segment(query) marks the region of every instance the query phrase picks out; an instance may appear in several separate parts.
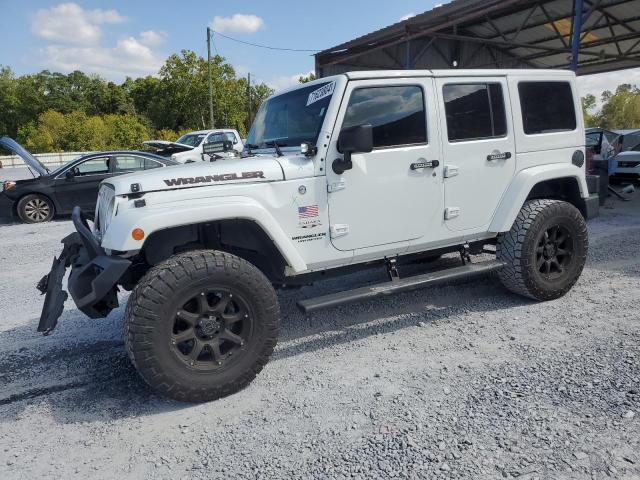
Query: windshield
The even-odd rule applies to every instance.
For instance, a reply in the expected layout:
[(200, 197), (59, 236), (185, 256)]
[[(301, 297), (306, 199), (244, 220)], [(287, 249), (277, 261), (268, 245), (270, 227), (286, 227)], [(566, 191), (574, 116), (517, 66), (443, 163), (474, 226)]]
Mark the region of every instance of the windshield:
[(302, 88), (274, 97), (262, 104), (257, 114), (247, 139), (248, 146), (255, 148), (273, 146), (273, 142), (282, 147), (291, 146), (298, 146), (304, 142), (316, 143), (329, 104), (335, 87), (335, 82), (328, 82)]
[(202, 141), (207, 134), (203, 133), (201, 134), (186, 134), (179, 138), (176, 142), (182, 144), (194, 147), (199, 146)]

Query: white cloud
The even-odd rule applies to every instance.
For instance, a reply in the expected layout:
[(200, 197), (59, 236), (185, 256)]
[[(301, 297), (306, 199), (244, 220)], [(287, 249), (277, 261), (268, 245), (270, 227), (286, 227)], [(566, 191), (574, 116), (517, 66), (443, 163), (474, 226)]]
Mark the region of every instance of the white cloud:
[(277, 92), (294, 86), (299, 84), (299, 77), (304, 77), (315, 72), (312, 70), (310, 71), (301, 73), (289, 76), (281, 76), (275, 77), (265, 83), (269, 86)]
[(165, 36), (165, 32), (158, 32), (151, 30), (147, 30), (149, 31), (144, 31), (140, 33), (140, 42), (146, 45), (151, 46), (156, 46), (160, 44), (164, 41)]
[(412, 12), (402, 16), (399, 20), (399, 21), (403, 21), (408, 20), (408, 19), (416, 16), (417, 15), (413, 12)]
[(38, 10), (33, 16), (31, 26), (32, 33), (45, 39), (67, 44), (78, 44), (85, 45), (98, 43), (101, 35), (100, 24), (113, 24), (125, 22), (127, 18), (121, 15), (117, 11), (97, 9), (93, 10), (86, 10), (74, 3), (62, 3), (47, 9)]
[(81, 70), (87, 73), (95, 73), (114, 80), (121, 80), (125, 76), (142, 76), (157, 73), (164, 60), (139, 39), (129, 36), (119, 40), (114, 47), (105, 47), (97, 45), (81, 46), (70, 46), (50, 45), (42, 49), (41, 53), (44, 59), (44, 66), (53, 70), (68, 72), (75, 70)]
[(228, 17), (215, 16), (212, 22), (210, 23), (210, 27), (217, 32), (252, 33), (256, 32), (264, 26), (264, 20), (256, 15), (248, 14), (240, 14), (238, 13)]
[(614, 92), (618, 85), (628, 83), (640, 87), (640, 68), (631, 69), (605, 73), (581, 76), (577, 78), (578, 89), (581, 96), (591, 93), (595, 95), (597, 99), (597, 107), (600, 108), (601, 104), (600, 97), (602, 92), (606, 90)]

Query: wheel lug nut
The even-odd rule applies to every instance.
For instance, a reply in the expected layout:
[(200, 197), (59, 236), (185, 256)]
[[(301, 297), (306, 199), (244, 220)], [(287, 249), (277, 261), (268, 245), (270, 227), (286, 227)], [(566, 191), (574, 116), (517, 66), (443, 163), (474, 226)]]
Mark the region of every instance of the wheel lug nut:
[(218, 361), (217, 363), (218, 365), (222, 365), (222, 361)]
[(190, 365), (193, 366), (194, 364), (193, 360), (192, 362), (191, 360)]

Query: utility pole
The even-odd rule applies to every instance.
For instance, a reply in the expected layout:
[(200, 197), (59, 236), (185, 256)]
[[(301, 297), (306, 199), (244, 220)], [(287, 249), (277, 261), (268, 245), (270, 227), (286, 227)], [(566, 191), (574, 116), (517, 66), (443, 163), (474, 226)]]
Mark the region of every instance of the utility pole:
[(209, 104), (210, 124), (212, 129), (215, 128), (214, 116), (213, 111), (213, 95), (212, 82), (211, 59), (211, 31), (210, 27), (207, 27), (207, 40), (208, 62), (208, 78), (209, 100)]
[(251, 118), (252, 114), (251, 95), (251, 78), (250, 73), (248, 73), (247, 80), (247, 87), (248, 109), (248, 129), (252, 128), (251, 127), (252, 120)]

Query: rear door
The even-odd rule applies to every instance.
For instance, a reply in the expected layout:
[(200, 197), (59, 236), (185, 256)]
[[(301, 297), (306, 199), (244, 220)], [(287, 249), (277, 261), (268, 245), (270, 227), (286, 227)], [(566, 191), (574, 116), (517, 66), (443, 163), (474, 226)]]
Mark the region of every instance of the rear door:
[(443, 77), (436, 80), (438, 94), (443, 145), (445, 203), (444, 207), (445, 222), (449, 230), (457, 231), (478, 230), (488, 227), (496, 207), (514, 175), (516, 166), (514, 133), (511, 118), (509, 94), (505, 77), (456, 77)]
[[(434, 105), (433, 84), (432, 78), (409, 78), (405, 79), (364, 80), (348, 82), (330, 143), (327, 161), (328, 200), (332, 243), (338, 250), (354, 250), (420, 239), (429, 234), (436, 236), (441, 225), (442, 199), (441, 165), (427, 166), (433, 159), (439, 162), (441, 152), (438, 137), (438, 127)], [(331, 167), (333, 160), (342, 156), (337, 149), (338, 136), (342, 129), (370, 123), (373, 127), (374, 150), (370, 153), (352, 154), (353, 168), (340, 174), (334, 172)]]

